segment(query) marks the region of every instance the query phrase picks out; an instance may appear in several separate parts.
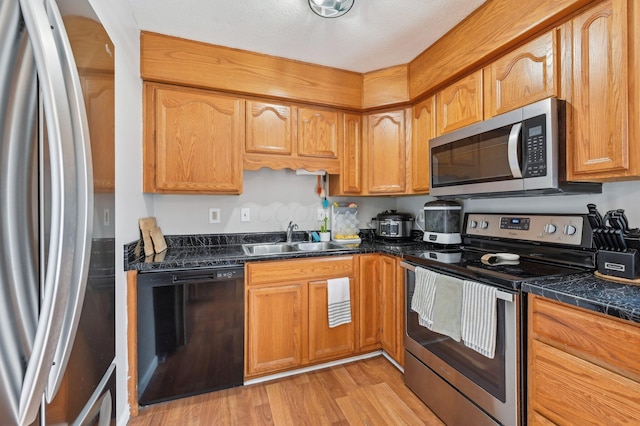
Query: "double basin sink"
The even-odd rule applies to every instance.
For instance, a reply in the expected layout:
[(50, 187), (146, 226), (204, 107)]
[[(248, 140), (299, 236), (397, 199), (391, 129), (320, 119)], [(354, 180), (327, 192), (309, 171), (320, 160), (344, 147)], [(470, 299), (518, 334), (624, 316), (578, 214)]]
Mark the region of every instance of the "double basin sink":
[(331, 242), (294, 242), (290, 243), (282, 242), (276, 243), (243, 244), (242, 247), (246, 255), (252, 256), (265, 255), (282, 254), (298, 252), (318, 252), (344, 250), (349, 250), (349, 248), (337, 243)]

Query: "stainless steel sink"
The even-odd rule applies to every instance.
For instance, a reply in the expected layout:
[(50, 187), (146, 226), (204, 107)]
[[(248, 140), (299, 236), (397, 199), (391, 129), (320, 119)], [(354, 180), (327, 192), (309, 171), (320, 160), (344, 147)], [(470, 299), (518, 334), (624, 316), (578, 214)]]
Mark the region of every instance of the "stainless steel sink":
[(250, 255), (265, 255), (286, 253), (298, 251), (293, 245), (286, 243), (259, 243), (255, 244), (243, 244), (242, 246), (245, 254)]
[(344, 250), (349, 248), (339, 244), (331, 242), (301, 242), (291, 243), (280, 242), (276, 243), (266, 243), (244, 244), (242, 246), (245, 254), (250, 256), (267, 255), (274, 255), (302, 251), (327, 251)]
[(342, 245), (331, 242), (302, 242), (298, 243), (294, 243), (294, 245), (298, 250), (303, 251), (320, 251), (341, 250), (346, 248)]

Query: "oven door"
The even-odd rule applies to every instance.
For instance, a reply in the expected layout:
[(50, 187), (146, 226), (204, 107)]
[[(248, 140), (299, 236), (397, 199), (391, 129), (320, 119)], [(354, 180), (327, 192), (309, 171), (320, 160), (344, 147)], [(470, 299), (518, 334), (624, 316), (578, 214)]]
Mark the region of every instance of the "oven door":
[[(403, 261), (402, 265), (406, 270), (406, 333), (404, 339), (405, 349), (411, 356), (405, 366), (405, 382), (424, 400), (427, 405), (450, 425), (461, 424), (498, 424), (515, 425), (520, 424), (520, 374), (519, 351), (520, 347), (519, 322), (519, 294), (500, 290), (497, 306), (497, 335), (495, 355), (493, 359), (488, 358), (458, 342), (444, 335), (433, 332), (418, 324), (418, 315), (410, 308), (415, 286), (415, 267)], [(473, 404), (466, 412), (462, 407), (470, 400)], [(427, 381), (428, 389), (424, 388)]]

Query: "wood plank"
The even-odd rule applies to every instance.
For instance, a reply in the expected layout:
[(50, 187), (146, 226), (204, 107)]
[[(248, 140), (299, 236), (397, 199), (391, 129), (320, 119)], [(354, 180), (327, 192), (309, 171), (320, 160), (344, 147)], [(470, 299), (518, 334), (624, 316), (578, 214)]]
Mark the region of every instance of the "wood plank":
[(400, 372), (382, 356), (268, 382), (234, 388), (150, 406), (141, 411), (139, 416), (130, 420), (129, 426), (154, 425), (198, 425), (205, 424), (228, 425), (292, 425), (307, 424), (330, 425), (373, 424), (444, 425), (405, 385)]
[(409, 101), (408, 78), (408, 64), (403, 64), (383, 69), (369, 72), (363, 75), (363, 95), (362, 108), (370, 108), (387, 106)]
[(253, 94), (272, 98), (294, 100), (323, 105), (360, 109), (362, 102), (362, 74), (358, 73), (266, 55), (143, 31), (141, 35), (141, 77), (145, 80), (170, 83), (247, 94)]
[(127, 385), (128, 391), (128, 401), (130, 409), (130, 416), (134, 417), (138, 415), (138, 391), (137, 387), (138, 381), (138, 370), (137, 341), (137, 271), (128, 271), (126, 276), (127, 280), (127, 319), (128, 323), (127, 330), (127, 339), (128, 357), (127, 361), (129, 368)]
[(518, 0), (489, 0), (435, 43), (409, 63), (409, 93), (411, 100), (429, 92), (430, 93), (449, 82), (453, 81), (492, 58), (513, 47), (543, 28), (575, 11), (594, 0), (543, 0), (532, 2), (525, 2)]

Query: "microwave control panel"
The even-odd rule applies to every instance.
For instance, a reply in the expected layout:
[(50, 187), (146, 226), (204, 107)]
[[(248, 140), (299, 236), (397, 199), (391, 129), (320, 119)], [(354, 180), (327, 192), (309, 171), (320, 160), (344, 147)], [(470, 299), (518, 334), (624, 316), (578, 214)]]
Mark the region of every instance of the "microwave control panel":
[(582, 245), (583, 239), (583, 231), (585, 219), (583, 215), (509, 214), (491, 214), (469, 213), (466, 219), (465, 228), (466, 234), (473, 236), (481, 236), (491, 238), (501, 238), (572, 245)]
[(524, 151), (523, 177), (538, 177), (547, 175), (547, 163), (546, 134), (547, 136), (545, 115), (542, 115), (525, 120), (522, 128)]

